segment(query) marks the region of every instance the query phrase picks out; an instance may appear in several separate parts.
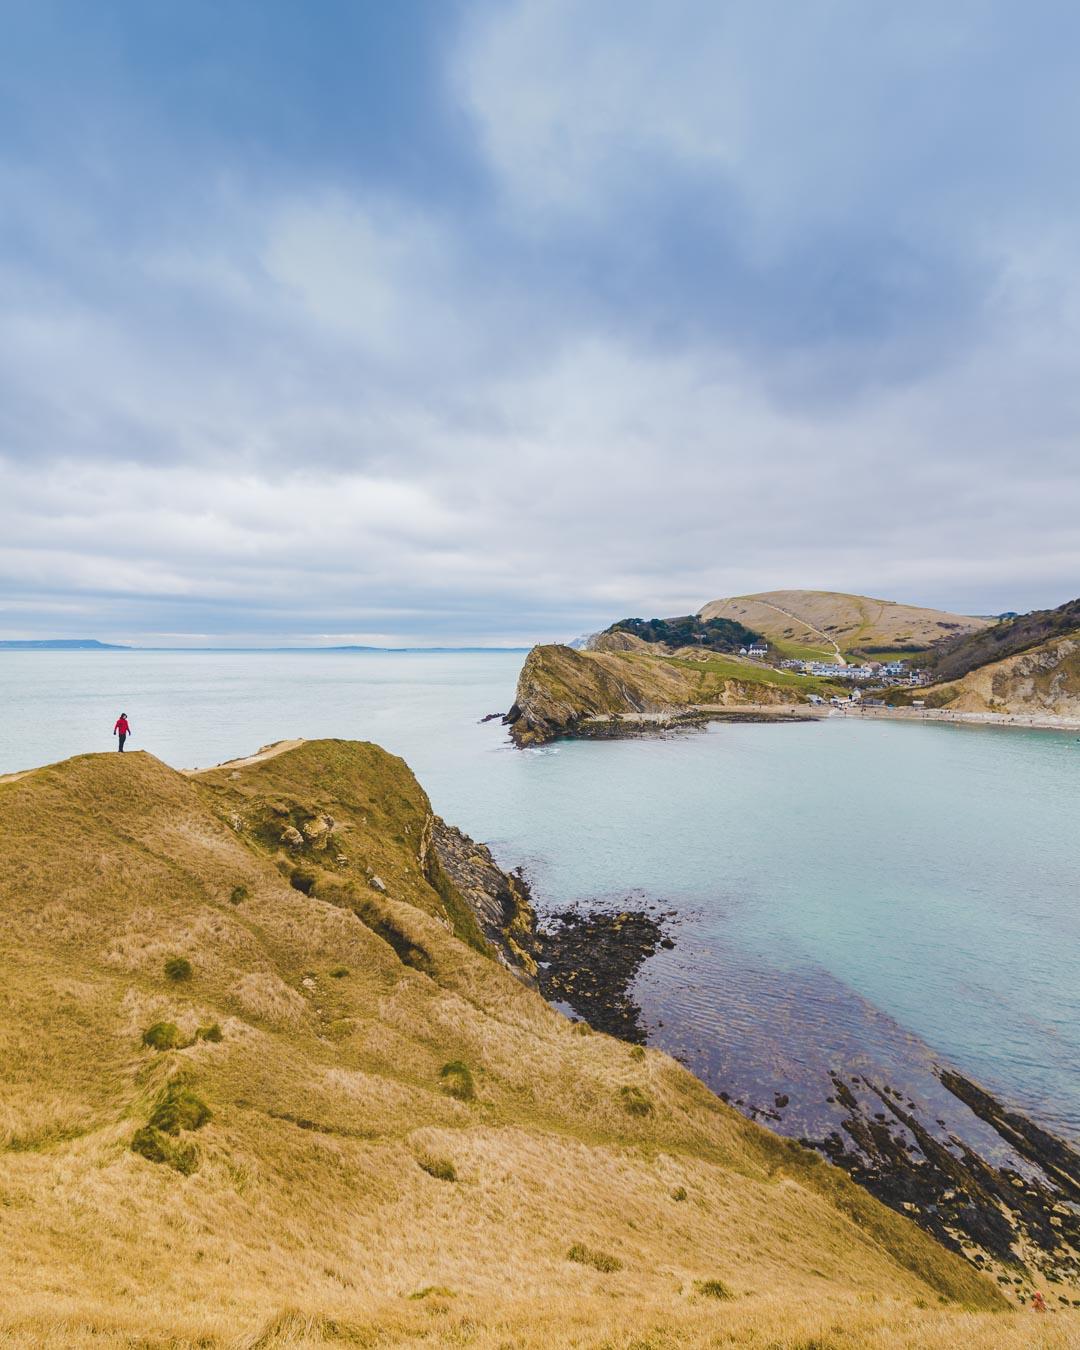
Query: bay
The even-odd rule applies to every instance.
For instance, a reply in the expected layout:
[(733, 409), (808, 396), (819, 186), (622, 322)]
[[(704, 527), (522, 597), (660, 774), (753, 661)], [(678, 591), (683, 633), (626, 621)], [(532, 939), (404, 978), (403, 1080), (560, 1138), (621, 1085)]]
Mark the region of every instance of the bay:
[[(796, 725), (718, 725), (665, 739), (561, 743), (525, 753), (511, 747), (500, 724), (479, 719), (509, 706), (522, 652), (185, 652), (7, 652), (0, 655), (0, 772), (16, 771), (85, 751), (111, 749), (111, 723), (126, 710), (135, 729), (132, 744), (178, 767), (205, 766), (296, 735), (369, 739), (406, 758), (443, 816), (492, 846), (504, 866), (524, 865), (540, 905), (656, 903), (679, 911), (675, 947), (648, 962), (635, 990), (653, 1041), (678, 1054), (705, 1079), (793, 1135), (826, 1129), (828, 1071), (870, 1068), (936, 1108), (933, 1063), (951, 1063), (1047, 1127), (1080, 1139), (1080, 835), (1080, 744), (1072, 734), (831, 719)], [(773, 1099), (791, 1089), (792, 1107), (774, 1112)]]

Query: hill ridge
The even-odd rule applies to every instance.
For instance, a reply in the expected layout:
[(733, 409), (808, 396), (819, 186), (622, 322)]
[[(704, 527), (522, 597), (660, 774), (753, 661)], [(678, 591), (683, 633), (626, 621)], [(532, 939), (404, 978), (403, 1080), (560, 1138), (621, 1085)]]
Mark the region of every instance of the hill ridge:
[(790, 648), (793, 653), (813, 652), (823, 659), (886, 652), (921, 652), (945, 638), (990, 626), (991, 620), (852, 593), (797, 589), (767, 591), (709, 601), (697, 612), (702, 619), (727, 618), (762, 632), (778, 649)]

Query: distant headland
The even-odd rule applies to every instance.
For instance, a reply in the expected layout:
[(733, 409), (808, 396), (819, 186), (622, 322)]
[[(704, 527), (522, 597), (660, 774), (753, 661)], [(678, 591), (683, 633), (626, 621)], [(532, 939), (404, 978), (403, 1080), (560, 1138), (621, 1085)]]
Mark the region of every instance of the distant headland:
[(105, 643), (94, 639), (43, 639), (39, 640), (0, 640), (0, 650), (133, 650), (133, 648), (120, 644)]

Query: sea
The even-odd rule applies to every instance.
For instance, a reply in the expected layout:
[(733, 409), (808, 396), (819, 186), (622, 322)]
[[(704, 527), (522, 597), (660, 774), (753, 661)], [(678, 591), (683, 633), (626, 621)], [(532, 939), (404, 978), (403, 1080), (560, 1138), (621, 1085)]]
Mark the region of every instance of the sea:
[(408, 760), (441, 815), (491, 847), (504, 867), (523, 867), (542, 913), (580, 907), (650, 908), (666, 913), (675, 945), (646, 961), (633, 989), (652, 1043), (673, 1052), (717, 1090), (786, 1133), (818, 1137), (831, 1126), (830, 1074), (860, 1072), (902, 1089), (929, 1110), (950, 1108), (936, 1098), (935, 1066), (951, 1066), (1062, 1137), (1080, 1143), (1080, 746), (1075, 734), (1036, 730), (829, 718), (802, 724), (718, 724), (657, 738), (559, 743), (523, 752), (512, 746), (500, 721), (481, 719), (509, 708), (524, 653), (517, 651), (0, 651), (0, 773), (22, 770), (81, 753), (112, 750), (111, 727), (122, 710), (134, 728), (129, 748), (146, 750), (177, 768), (205, 767), (287, 737), (332, 737), (371, 740)]

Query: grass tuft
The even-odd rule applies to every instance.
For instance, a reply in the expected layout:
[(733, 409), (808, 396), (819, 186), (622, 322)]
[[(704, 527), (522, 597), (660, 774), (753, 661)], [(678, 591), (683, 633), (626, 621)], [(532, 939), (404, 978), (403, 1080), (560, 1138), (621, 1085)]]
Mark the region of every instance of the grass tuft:
[(171, 1022), (159, 1022), (154, 1024), (143, 1033), (142, 1040), (143, 1045), (158, 1051), (166, 1051), (179, 1048), (182, 1043), (181, 1034), (177, 1025)]
[(193, 1091), (177, 1082), (169, 1084), (150, 1116), (148, 1125), (166, 1134), (175, 1135), (182, 1130), (194, 1131), (203, 1127), (211, 1118), (211, 1110)]
[(697, 1293), (704, 1296), (720, 1300), (730, 1300), (735, 1297), (734, 1293), (723, 1281), (714, 1278), (699, 1281), (695, 1281), (694, 1287)]
[(581, 1243), (575, 1243), (569, 1248), (566, 1259), (579, 1264), (586, 1265), (603, 1273), (612, 1273), (623, 1268), (623, 1262), (613, 1255), (598, 1250), (592, 1249)]
[(190, 961), (186, 957), (175, 955), (166, 959), (164, 966), (164, 972), (167, 979), (174, 982), (183, 982), (188, 980), (192, 977), (193, 969)]
[(453, 1290), (442, 1286), (426, 1286), (411, 1293), (407, 1296), (410, 1300), (421, 1300), (430, 1297), (452, 1298), (456, 1296)]
[(417, 1160), (421, 1169), (436, 1179), (451, 1182), (456, 1182), (457, 1178), (456, 1170), (452, 1162), (444, 1158), (421, 1158)]
[(248, 889), (245, 885), (240, 884), (234, 887), (231, 892), (229, 898), (231, 904), (236, 905), (240, 904), (250, 897)]
[(338, 966), (331, 969), (329, 972), (330, 977), (336, 979), (341, 979), (349, 976), (350, 972), (348, 967), (344, 966)]
[(671, 1200), (678, 1202), (683, 1202), (687, 1200), (688, 1196), (687, 1189), (683, 1186), (678, 1186), (671, 1191)]
[(131, 1150), (153, 1163), (167, 1165), (184, 1175), (190, 1175), (197, 1169), (198, 1151), (194, 1144), (177, 1142), (153, 1126), (145, 1126), (136, 1131), (131, 1143)]
[(643, 1090), (635, 1086), (624, 1086), (618, 1091), (623, 1105), (628, 1114), (639, 1117), (644, 1117), (650, 1115), (654, 1109), (652, 1101)]
[(442, 1090), (448, 1095), (462, 1101), (472, 1101), (475, 1097), (475, 1087), (472, 1075), (466, 1064), (458, 1059), (444, 1064), (440, 1071), (440, 1075)]
[(208, 1025), (199, 1027), (195, 1034), (195, 1039), (215, 1043), (220, 1043), (223, 1039), (223, 1034), (220, 1025), (216, 1022)]

